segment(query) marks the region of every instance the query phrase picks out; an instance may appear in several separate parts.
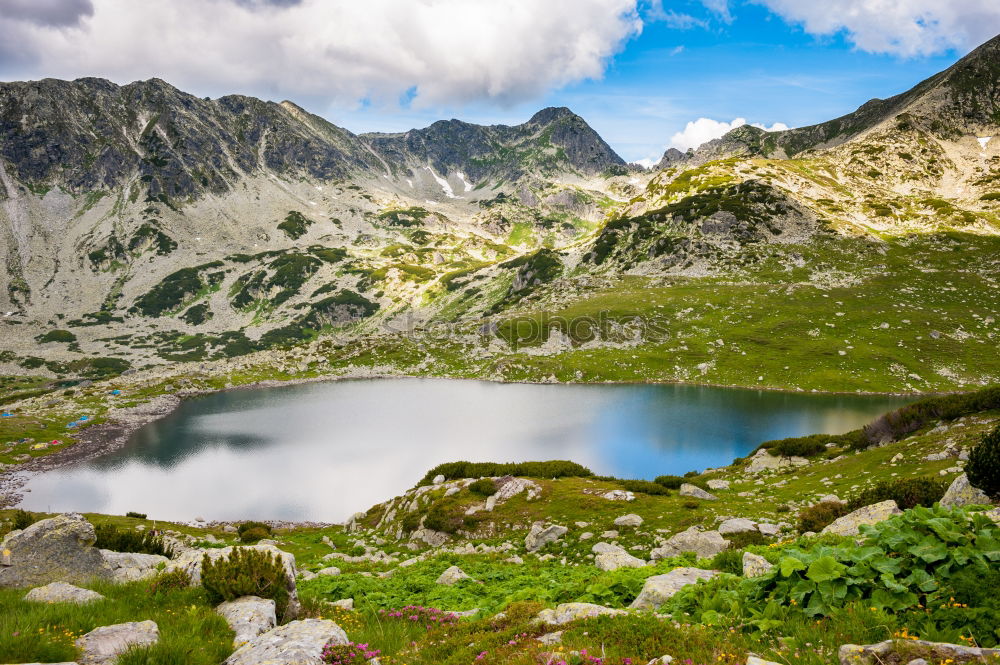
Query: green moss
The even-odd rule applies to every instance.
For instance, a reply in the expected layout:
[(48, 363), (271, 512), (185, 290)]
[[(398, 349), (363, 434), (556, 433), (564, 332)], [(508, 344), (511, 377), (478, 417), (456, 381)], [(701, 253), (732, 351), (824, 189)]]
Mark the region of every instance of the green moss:
[(306, 234), (309, 225), (310, 227), (314, 222), (297, 211), (290, 211), (282, 222), (277, 225), (277, 228), (285, 233), (290, 239), (295, 240)]

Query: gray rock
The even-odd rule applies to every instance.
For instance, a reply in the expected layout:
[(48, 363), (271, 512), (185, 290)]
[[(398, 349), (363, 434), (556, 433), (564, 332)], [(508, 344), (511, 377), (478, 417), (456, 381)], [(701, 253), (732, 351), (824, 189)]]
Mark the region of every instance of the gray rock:
[(992, 503), (988, 496), (981, 490), (971, 485), (966, 474), (964, 473), (955, 478), (945, 493), (940, 502), (942, 506), (950, 508), (958, 507), (968, 505), (989, 505)]
[(563, 631), (556, 631), (547, 633), (536, 638), (538, 642), (547, 645), (559, 644), (562, 640)]
[(780, 526), (775, 524), (769, 523), (761, 523), (757, 525), (758, 532), (765, 536), (773, 536), (777, 535), (780, 530)]
[(753, 474), (759, 473), (764, 471), (792, 467), (804, 466), (810, 464), (807, 459), (800, 457), (780, 457), (771, 455), (766, 449), (760, 449), (750, 458), (750, 462), (745, 469), (746, 473)]
[(438, 474), (433, 478), (432, 483), (436, 485), (437, 485), (441, 484), (445, 482), (445, 476), (441, 474)]
[(275, 600), (252, 596), (245, 596), (232, 601), (225, 602), (217, 606), (215, 611), (223, 617), (235, 634), (233, 644), (236, 649), (255, 637), (274, 628), (277, 624)]
[(25, 601), (43, 603), (62, 603), (85, 604), (106, 598), (102, 595), (93, 591), (62, 582), (55, 582), (47, 585), (30, 590), (24, 598)]
[(637, 609), (656, 609), (685, 586), (696, 583), (700, 580), (710, 579), (718, 575), (718, 571), (713, 571), (687, 567), (681, 567), (662, 575), (658, 575), (647, 578), (640, 593), (629, 607)]
[(757, 524), (752, 520), (745, 518), (731, 518), (722, 522), (717, 529), (719, 533), (723, 535), (743, 533), (757, 531)]
[(746, 665), (782, 665), (773, 661), (768, 661), (753, 654), (748, 654), (746, 662)]
[(606, 492), (600, 496), (608, 500), (617, 501), (631, 501), (635, 500), (635, 496), (633, 492), (629, 491), (616, 489)]
[(591, 552), (595, 554), (599, 554), (621, 552), (625, 552), (624, 548), (617, 545), (604, 542), (599, 542), (592, 545)]
[(418, 540), (432, 547), (440, 547), (452, 539), (449, 534), (421, 527), (413, 532), (410, 537), (410, 540)]
[(636, 527), (641, 526), (644, 520), (641, 516), (634, 514), (629, 514), (617, 518), (613, 521), (615, 525), (621, 527)]
[(546, 544), (557, 541), (569, 531), (566, 527), (558, 525), (551, 525), (547, 527), (543, 527), (541, 522), (536, 522), (532, 526), (528, 534), (525, 539), (525, 546), (529, 552), (535, 552), (542, 548)]
[(648, 662), (647, 665), (668, 665), (674, 661), (673, 657), (669, 655), (664, 655)]
[(337, 576), (341, 574), (341, 570), (337, 567), (329, 566), (316, 571), (316, 576)]
[(0, 587), (24, 587), (44, 585), (50, 582), (85, 583), (98, 579), (111, 579), (112, 573), (105, 563), (99, 550), (92, 546), (96, 540), (95, 528), (81, 515), (72, 513), (38, 521), (24, 530), (9, 533), (0, 544), (0, 551), (10, 551), (10, 565), (0, 566)]
[(555, 609), (546, 609), (541, 611), (537, 618), (542, 623), (550, 625), (560, 625), (580, 619), (606, 615), (613, 616), (626, 614), (626, 610), (615, 609), (588, 603), (566, 603), (558, 605)]
[(159, 639), (159, 631), (156, 623), (148, 620), (140, 622), (131, 622), (101, 627), (95, 629), (77, 639), (75, 643), (81, 654), (79, 661), (80, 665), (102, 665), (114, 663), (120, 654), (132, 647), (139, 646), (147, 646), (157, 643)]
[(742, 564), (743, 576), (749, 578), (761, 576), (772, 570), (774, 566), (763, 557), (759, 555), (748, 552), (744, 552), (742, 559)]
[(706, 500), (717, 500), (717, 497), (702, 489), (694, 485), (686, 483), (682, 483), (680, 487), (678, 495)]
[(350, 611), (354, 610), (354, 598), (348, 598), (346, 599), (342, 599), (329, 603), (333, 606), (343, 610)]
[[(845, 644), (841, 646), (838, 653), (840, 665), (877, 665), (887, 662), (899, 662), (900, 652), (904, 651), (908, 662), (915, 658), (921, 658), (937, 663), (943, 662), (964, 663), (988, 663), (1000, 657), (1000, 649), (991, 649), (944, 643), (931, 642), (922, 640), (887, 640), (876, 644), (868, 645)], [(900, 644), (905, 645), (903, 650), (897, 648)]]
[(859, 527), (863, 525), (872, 525), (886, 520), (893, 516), (902, 512), (894, 500), (888, 500), (861, 508), (839, 518), (821, 530), (820, 534), (832, 534), (844, 536), (855, 536), (859, 534)]
[(106, 550), (99, 550), (108, 568), (112, 571), (112, 577), (115, 582), (122, 583), (146, 579), (153, 577), (171, 561), (166, 556), (139, 553), (117, 552)]
[[(167, 571), (182, 570), (190, 576), (192, 586), (200, 585), (203, 556), (207, 555), (212, 561), (230, 557), (234, 547), (225, 548), (193, 549), (182, 553), (168, 564)], [(264, 545), (257, 544), (242, 547), (267, 552), (279, 557), (285, 570), (285, 581), (288, 594), (288, 605), (285, 611), (284, 619), (288, 620), (297, 616), (300, 606), (296, 585), (296, 567), (294, 555), (279, 549), (273, 545)]]
[(440, 575), (436, 582), (437, 584), (442, 585), (451, 586), (462, 580), (471, 579), (466, 573), (456, 566), (451, 566)]
[(707, 486), (712, 490), (728, 490), (730, 487), (730, 481), (726, 480), (718, 479), (711, 479), (707, 481)]
[(688, 552), (694, 553), (700, 558), (710, 558), (729, 547), (730, 542), (724, 539), (718, 531), (701, 531), (694, 526), (673, 536), (664, 545), (651, 551), (651, 558), (655, 560), (667, 558)]
[(334, 622), (329, 620), (305, 619), (291, 622), (259, 635), (238, 649), (224, 661), (224, 665), (321, 665), (323, 648), (328, 644), (341, 645), (348, 643), (347, 634)]
[(646, 566), (647, 562), (634, 556), (623, 550), (606, 552), (597, 555), (595, 559), (595, 566), (602, 571), (610, 571), (625, 567), (636, 568)]

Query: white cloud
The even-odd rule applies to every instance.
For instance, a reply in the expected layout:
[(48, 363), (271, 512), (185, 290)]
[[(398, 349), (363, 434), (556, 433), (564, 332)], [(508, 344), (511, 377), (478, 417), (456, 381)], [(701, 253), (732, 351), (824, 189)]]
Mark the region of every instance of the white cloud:
[(76, 0), (82, 6), (77, 25), (37, 15), (0, 14), (0, 74), (7, 78), (103, 76), (122, 82), (156, 76), (203, 94), (237, 91), (271, 97), (290, 96), (343, 104), (365, 99), (388, 104), (415, 90), (414, 104), (457, 103), (486, 99), (511, 104), (575, 81), (602, 76), (609, 58), (642, 29), (634, 0), (406, 0), (367, 0), (363, 2), (230, 0)]
[(650, 168), (659, 162), (659, 158), (652, 158), (648, 157), (636, 160), (631, 163), (637, 164), (646, 168)]
[[(722, 136), (728, 132), (747, 123), (746, 118), (736, 118), (730, 122), (718, 121), (709, 118), (701, 117), (694, 121), (688, 122), (683, 130), (674, 134), (671, 138), (669, 146), (685, 152), (688, 148), (696, 148), (708, 141)], [(752, 126), (769, 131), (782, 131), (790, 128), (783, 123), (778, 122), (769, 127), (759, 123), (751, 123)]]
[(996, 0), (822, 0), (753, 0), (764, 5), (788, 21), (801, 24), (806, 32), (815, 35), (831, 35), (843, 32), (856, 47), (865, 51), (906, 56), (928, 55), (954, 48), (965, 52), (1000, 33), (1000, 2)]

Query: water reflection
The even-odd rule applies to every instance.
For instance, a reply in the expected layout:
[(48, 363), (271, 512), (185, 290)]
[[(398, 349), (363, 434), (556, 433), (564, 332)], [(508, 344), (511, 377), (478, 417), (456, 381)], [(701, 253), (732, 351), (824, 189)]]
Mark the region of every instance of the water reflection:
[(238, 519), (246, 517), (336, 521), (407, 489), (435, 464), (462, 459), (477, 461), (572, 459), (601, 474), (645, 478), (726, 464), (768, 439), (818, 432), (838, 433), (855, 428), (880, 413), (905, 402), (897, 398), (776, 393), (689, 386), (544, 386), (422, 379), (331, 382), (217, 394), (185, 402), (175, 413), (138, 431), (127, 446), (91, 463), (33, 478), (24, 505), (30, 509), (80, 510), (121, 514), (132, 509), (164, 519)]

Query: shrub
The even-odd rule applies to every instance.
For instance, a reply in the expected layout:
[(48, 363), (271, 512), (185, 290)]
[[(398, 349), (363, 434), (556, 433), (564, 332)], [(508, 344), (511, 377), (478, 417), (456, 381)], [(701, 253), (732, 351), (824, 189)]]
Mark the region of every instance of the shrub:
[(120, 530), (112, 524), (95, 525), (96, 540), (95, 547), (118, 552), (128, 552), (161, 555), (169, 557), (173, 555), (172, 549), (164, 544), (162, 537), (150, 532), (142, 532), (131, 530)]
[(691, 499), (684, 501), (682, 505), (685, 509), (694, 510), (698, 509), (701, 505), (698, 501)]
[(269, 531), (259, 527), (255, 527), (244, 530), (239, 536), (240, 541), (244, 543), (255, 543), (261, 540), (269, 538), (271, 534)]
[(669, 495), (668, 489), (662, 485), (651, 481), (632, 479), (616, 480), (626, 490), (637, 493), (642, 493), (650, 495)]
[(472, 493), (483, 496), (491, 496), (498, 491), (495, 482), (489, 478), (481, 478), (470, 484), (468, 488)]
[(730, 550), (741, 550), (753, 545), (763, 545), (767, 543), (767, 539), (758, 531), (750, 531), (748, 532), (729, 534), (724, 537), (730, 541)]
[(931, 477), (919, 477), (917, 478), (902, 478), (883, 481), (870, 488), (864, 489), (847, 503), (848, 510), (852, 511), (865, 506), (888, 500), (895, 500), (901, 509), (908, 509), (917, 506), (931, 506), (942, 498), (948, 486), (948, 481)]
[(993, 431), (985, 435), (981, 441), (974, 447), (970, 453), (966, 469), (969, 481), (973, 486), (983, 490), (986, 494), (994, 499), (1000, 497), (1000, 426), (997, 426)]
[(719, 571), (736, 575), (742, 575), (742, 550), (736, 549), (728, 549), (720, 552), (711, 559), (711, 568)]
[(409, 513), (404, 516), (401, 522), (401, 526), (404, 532), (410, 533), (418, 529), (420, 525), (421, 516), (417, 513)]
[(13, 529), (18, 530), (22, 530), (27, 528), (39, 520), (39, 518), (32, 513), (20, 509), (15, 512), (13, 519)]
[(352, 641), (345, 645), (339, 645), (329, 644), (324, 647), (321, 657), (323, 663), (327, 663), (331, 665), (367, 665), (372, 659), (376, 659), (382, 652), (378, 649), (371, 649), (367, 643), (356, 643)]
[(147, 518), (147, 514), (135, 512), (134, 511), (130, 511), (126, 513), (126, 517), (139, 519), (143, 519), (143, 520)]
[(285, 570), (282, 562), (278, 556), (272, 552), (239, 547), (235, 547), (230, 555), (213, 561), (207, 554), (203, 556), (201, 580), (211, 605), (249, 595), (272, 599), (276, 602), (276, 610), (279, 617), (284, 615), (288, 602), (288, 590)]
[(670, 489), (679, 489), (680, 485), (689, 481), (685, 477), (673, 475), (663, 475), (655, 478), (653, 482), (654, 482)]
[(813, 457), (825, 452), (827, 443), (837, 438), (829, 435), (818, 434), (809, 436), (782, 439), (765, 442), (760, 447), (768, 450), (773, 455), (788, 457)]
[(54, 329), (36, 337), (36, 341), (40, 343), (56, 342), (69, 343), (76, 341), (76, 335), (69, 331), (60, 329)]
[(417, 486), (430, 485), (435, 476), (442, 475), (448, 480), (471, 478), (514, 476), (545, 478), (576, 477), (590, 477), (594, 475), (589, 469), (571, 461), (554, 460), (550, 461), (511, 463), (494, 463), (490, 462), (478, 463), (463, 461), (442, 464), (430, 469)]
[(178, 590), (184, 589), (190, 586), (191, 579), (187, 572), (181, 569), (177, 569), (167, 572), (162, 572), (154, 577), (150, 582), (148, 590), (151, 595), (162, 593), (167, 593)]
[(263, 530), (267, 535), (271, 535), (272, 531), (271, 527), (268, 524), (257, 521), (248, 521), (237, 525), (237, 533), (241, 540), (243, 539), (243, 534), (248, 531), (254, 529)]
[(453, 504), (445, 502), (436, 502), (427, 513), (424, 522), (425, 528), (446, 533), (453, 534), (465, 525), (464, 514), (464, 510)]
[(834, 501), (823, 501), (803, 509), (799, 514), (799, 532), (818, 532), (838, 518), (851, 512), (845, 503)]

